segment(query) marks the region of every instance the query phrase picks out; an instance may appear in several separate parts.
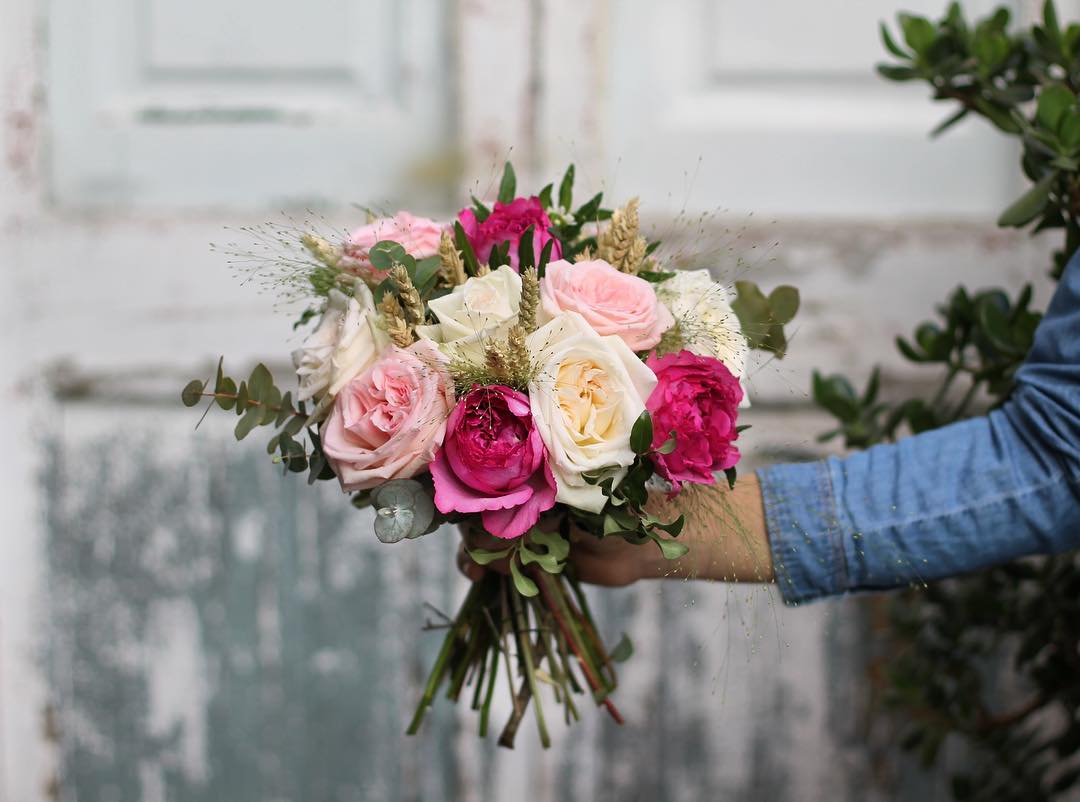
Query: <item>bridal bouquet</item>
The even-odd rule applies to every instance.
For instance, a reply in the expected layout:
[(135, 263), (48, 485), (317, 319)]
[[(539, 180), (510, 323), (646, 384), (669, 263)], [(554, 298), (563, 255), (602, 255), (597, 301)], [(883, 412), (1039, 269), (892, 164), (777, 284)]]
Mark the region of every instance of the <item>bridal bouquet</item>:
[(585, 692), (622, 722), (611, 697), (617, 683), (613, 664), (632, 652), (628, 639), (606, 648), (568, 563), (574, 537), (619, 537), (675, 560), (688, 551), (678, 540), (684, 519), (665, 520), (648, 512), (649, 490), (675, 495), (688, 483), (711, 484), (719, 471), (734, 484), (748, 351), (752, 346), (783, 355), (784, 327), (798, 308), (798, 293), (782, 286), (766, 296), (751, 282), (737, 282), (735, 300), (703, 270), (672, 270), (640, 231), (636, 198), (615, 211), (603, 208), (601, 193), (573, 209), (574, 169), (535, 196), (517, 196), (515, 172), (508, 163), (492, 206), (476, 199), (448, 225), (402, 212), (366, 224), (338, 242), (301, 231), (286, 263), (313, 302), (297, 325), (317, 323), (292, 355), (297, 383), (284, 391), (261, 364), (243, 381), (225, 375), (220, 361), (214, 381), (194, 380), (183, 389), (182, 402), (193, 407), (203, 398), (239, 416), (234, 435), (241, 440), (259, 426), (275, 430), (266, 448), (287, 472), (307, 472), (310, 481), (335, 478), (357, 507), (375, 508), (374, 534), (386, 544), (421, 537), (449, 522), (482, 529), (506, 545), (501, 549), (469, 551), (476, 563), (508, 561), (509, 575), (489, 571), (469, 591), (445, 637), (408, 732), (415, 734), (440, 687), (455, 701), (468, 685), (483, 737), (500, 672), (508, 683), (514, 710), (499, 742), (509, 747), (531, 700), (542, 744), (550, 743), (538, 686), (549, 685), (568, 722), (579, 715), (573, 696)]

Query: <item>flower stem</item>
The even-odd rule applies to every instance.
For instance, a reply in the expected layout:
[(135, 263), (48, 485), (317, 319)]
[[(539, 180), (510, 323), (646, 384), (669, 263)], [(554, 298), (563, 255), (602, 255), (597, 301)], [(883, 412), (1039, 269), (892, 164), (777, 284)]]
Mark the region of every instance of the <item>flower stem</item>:
[(465, 598), (452, 627), (449, 630), (444, 640), (434, 666), (428, 678), (424, 693), (420, 701), (408, 728), (405, 733), (412, 736), (418, 731), (427, 709), (431, 704), (445, 673), (449, 659), (469, 619), (468, 614), (477, 594), (478, 583), (474, 583)]
[(516, 623), (518, 648), (523, 657), (526, 677), (530, 692), (535, 701), (535, 711), (537, 724), (541, 742), (544, 748), (548, 748), (550, 744), (550, 739), (547, 729), (540, 697), (536, 680), (533, 646), (528, 635), (528, 617), (525, 613), (519, 593), (513, 592), (510, 596)]

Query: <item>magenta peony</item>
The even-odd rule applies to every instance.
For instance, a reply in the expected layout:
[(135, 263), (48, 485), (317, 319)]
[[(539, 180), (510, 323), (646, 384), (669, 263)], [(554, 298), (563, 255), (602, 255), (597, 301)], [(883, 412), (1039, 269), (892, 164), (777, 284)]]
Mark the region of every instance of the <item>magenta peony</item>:
[(546, 460), (546, 450), (532, 419), (529, 399), (525, 394), (501, 385), (475, 387), (464, 396), (450, 414), (443, 443), (430, 467), (435, 489), (435, 504), (441, 512), (480, 513), (485, 530), (498, 537), (510, 539), (524, 535), (537, 521), (540, 514), (555, 505), (556, 483)]
[(519, 270), (519, 242), (523, 234), (531, 225), (534, 229), (533, 236), (534, 264), (538, 262), (543, 248), (549, 240), (553, 240), (551, 260), (560, 259), (562, 254), (560, 243), (550, 233), (551, 222), (538, 197), (515, 198), (510, 204), (495, 203), (492, 212), (483, 222), (479, 221), (472, 209), (468, 208), (459, 211), (458, 218), (479, 261), (483, 263), (489, 261), (493, 247), (506, 241), (510, 241), (509, 257), (514, 270)]
[(682, 482), (714, 484), (714, 472), (731, 468), (738, 462), (740, 455), (734, 443), (738, 436), (736, 429), (737, 410), (743, 396), (739, 381), (720, 360), (683, 351), (658, 357), (650, 357), (646, 363), (656, 375), (658, 383), (645, 405), (652, 416), (654, 438), (653, 447), (658, 449), (674, 431), (676, 438), (675, 450), (669, 454), (653, 453), (653, 460), (658, 473), (671, 482), (675, 491), (679, 490)]

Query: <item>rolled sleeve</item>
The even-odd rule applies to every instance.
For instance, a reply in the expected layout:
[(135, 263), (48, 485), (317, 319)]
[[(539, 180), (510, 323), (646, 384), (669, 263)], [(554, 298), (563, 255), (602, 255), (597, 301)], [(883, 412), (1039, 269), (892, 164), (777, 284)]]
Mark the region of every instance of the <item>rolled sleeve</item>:
[(849, 587), (847, 564), (843, 546), (842, 527), (838, 520), (830, 466), (824, 461), (808, 463), (776, 465), (757, 471), (763, 498), (767, 528), (776, 582), (786, 604), (794, 605), (841, 593)]

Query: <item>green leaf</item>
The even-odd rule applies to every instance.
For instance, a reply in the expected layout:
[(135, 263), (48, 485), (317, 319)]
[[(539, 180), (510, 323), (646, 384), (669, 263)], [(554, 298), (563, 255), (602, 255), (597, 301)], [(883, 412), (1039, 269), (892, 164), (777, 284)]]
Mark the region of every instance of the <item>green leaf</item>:
[(1057, 171), (1053, 171), (1042, 178), (1002, 213), (997, 222), (1000, 227), (1021, 227), (1029, 223), (1042, 213), (1046, 207), (1051, 190), (1059, 175)]
[(775, 288), (770, 294), (768, 298), (772, 321), (782, 325), (791, 321), (797, 313), (800, 303), (799, 291), (794, 287), (787, 285), (782, 285)]
[(1076, 103), (1076, 97), (1064, 84), (1051, 84), (1043, 89), (1039, 96), (1036, 113), (1036, 119), (1041, 126), (1052, 133), (1056, 133), (1067, 111), (1074, 107)]
[(910, 60), (911, 54), (905, 51), (898, 46), (893, 39), (885, 23), (881, 22), (879, 25), (880, 36), (885, 47), (890, 53), (899, 58), (906, 60)]
[(263, 410), (260, 406), (250, 406), (237, 423), (234, 432), (235, 437), (238, 441), (242, 440), (257, 426), (262, 422)]
[(479, 267), (479, 263), (471, 244), (464, 229), (459, 221), (454, 221), (454, 239), (456, 248), (461, 252), (462, 258), (468, 275), (473, 276), (477, 274)]
[(481, 201), (474, 195), (470, 195), (473, 205), (473, 212), (476, 218), (479, 222), (483, 222), (490, 216), (491, 210)]
[(546, 209), (550, 209), (552, 205), (553, 184), (549, 183), (542, 188), (538, 196), (542, 206)]
[(729, 489), (734, 490), (737, 477), (737, 471), (735, 467), (731, 467), (724, 470), (725, 477), (729, 485)]
[[(223, 377), (219, 383), (217, 392), (223, 394), (223, 396), (235, 396), (237, 392), (237, 388), (234, 380), (229, 377)], [(232, 409), (236, 402), (236, 398), (224, 397), (218, 397), (216, 401), (220, 408), (224, 410)]]
[(651, 447), (653, 438), (653, 430), (651, 416), (648, 410), (644, 410), (639, 416), (633, 425), (630, 436), (630, 446), (634, 453), (639, 455), (647, 453)]
[(379, 540), (385, 543), (394, 543), (407, 538), (415, 538), (427, 533), (434, 518), (435, 509), (433, 501), (427, 489), (417, 481), (409, 479), (399, 479), (389, 481), (371, 490), (371, 502), (376, 511), (374, 530)]
[(406, 264), (410, 258), (403, 246), (392, 240), (382, 240), (374, 244), (369, 251), (368, 257), (373, 267), (381, 271), (389, 270), (395, 263)]
[(538, 278), (543, 278), (546, 271), (546, 267), (549, 263), (556, 240), (550, 237), (541, 250), (540, 258), (537, 267)]
[(667, 560), (675, 560), (685, 555), (690, 550), (687, 546), (677, 541), (664, 539), (653, 535), (653, 539), (657, 544), (661, 551), (663, 558)]
[(666, 455), (673, 453), (677, 446), (677, 438), (676, 433), (673, 429), (669, 434), (669, 437), (659, 448), (655, 449), (655, 453)]
[(1060, 48), (1062, 37), (1061, 31), (1056, 11), (1053, 0), (1046, 0), (1043, 9), (1044, 26), (1047, 34), (1050, 40), (1056, 47)]
[(600, 206), (602, 202), (603, 193), (599, 192), (591, 198), (574, 212), (574, 217), (579, 223), (592, 222), (599, 218)]
[(533, 244), (535, 233), (535, 227), (531, 224), (522, 234), (519, 240), (518, 254), (519, 260), (519, 272), (535, 266), (535, 254)]
[(575, 176), (575, 165), (571, 163), (568, 167), (560, 183), (559, 192), (559, 205), (562, 210), (571, 210), (573, 185)]
[(523, 567), (536, 562), (546, 573), (556, 574), (561, 572), (563, 568), (563, 563), (558, 560), (551, 553), (540, 553), (529, 549), (527, 545), (521, 544), (518, 550), (519, 558)]
[(535, 527), (529, 533), (528, 537), (530, 541), (546, 548), (548, 552), (558, 560), (563, 561), (568, 557), (570, 549), (570, 545), (567, 539), (562, 536), (559, 532), (545, 532)]
[(206, 381), (193, 380), (186, 385), (182, 391), (181, 396), (182, 403), (188, 407), (192, 407), (198, 404), (202, 397), (203, 390), (206, 385)]
[(633, 646), (631, 641), (627, 635), (623, 633), (619, 641), (611, 651), (609, 656), (615, 662), (624, 662), (630, 658), (633, 654)]
[(882, 64), (876, 66), (877, 72), (883, 77), (889, 80), (897, 82), (901, 82), (913, 80), (918, 77), (918, 72), (910, 67)]
[(533, 580), (525, 576), (521, 571), (517, 564), (517, 560), (511, 558), (510, 565), (511, 575), (516, 589), (519, 594), (526, 597), (532, 597), (537, 595), (539, 591)]
[(516, 176), (513, 168), (511, 162), (506, 161), (498, 192), (498, 201), (505, 204), (510, 203), (514, 200), (516, 189)]
[(434, 287), (437, 281), (441, 265), (439, 258), (436, 256), (423, 259), (416, 262), (415, 273), (412, 278), (414, 285), (422, 297), (426, 297)]
[(1010, 134), (1018, 134), (1022, 130), (1008, 109), (991, 103), (981, 97), (975, 97), (972, 102), (978, 111), (1000, 130)]
[(249, 397), (254, 400), (266, 403), (274, 386), (272, 376), (270, 372), (263, 363), (259, 363), (254, 368), (248, 380), (248, 389)]
[(935, 138), (941, 135), (947, 130), (964, 119), (970, 111), (965, 107), (959, 110), (945, 119), (931, 130), (930, 137)]
[(928, 19), (917, 15), (903, 13), (898, 16), (905, 42), (917, 55), (923, 55), (933, 43), (936, 37), (935, 26)]
[(660, 283), (676, 276), (676, 272), (660, 271), (653, 271), (643, 270), (638, 272), (637, 276), (651, 283)]
[(487, 565), (494, 561), (502, 559), (506, 557), (514, 550), (512, 546), (501, 550), (495, 551), (480, 549), (466, 549), (467, 553), (473, 561), (480, 565)]

